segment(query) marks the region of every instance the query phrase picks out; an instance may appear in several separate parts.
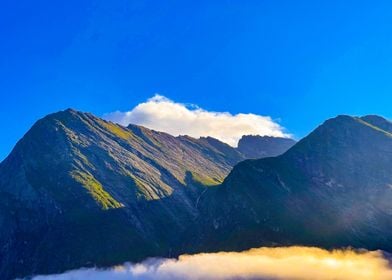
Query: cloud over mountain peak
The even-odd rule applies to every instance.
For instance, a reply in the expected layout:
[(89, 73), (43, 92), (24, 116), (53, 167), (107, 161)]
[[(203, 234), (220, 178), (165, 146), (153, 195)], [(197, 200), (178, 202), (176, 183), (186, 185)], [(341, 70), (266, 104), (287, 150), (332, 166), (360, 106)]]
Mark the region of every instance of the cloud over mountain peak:
[(290, 137), (290, 134), (285, 133), (284, 128), (269, 116), (263, 116), (250, 113), (244, 113), (232, 114), (228, 112), (220, 112), (208, 111), (193, 104), (185, 104), (176, 102), (158, 94), (144, 102), (139, 104), (128, 112), (121, 112), (119, 111), (107, 114), (103, 118), (120, 124), (126, 126), (130, 123), (140, 125), (156, 130), (166, 132), (175, 136), (182, 135), (187, 135), (198, 138), (199, 137), (211, 136), (227, 143), (232, 146), (236, 146), (242, 135), (256, 135), (282, 137)]

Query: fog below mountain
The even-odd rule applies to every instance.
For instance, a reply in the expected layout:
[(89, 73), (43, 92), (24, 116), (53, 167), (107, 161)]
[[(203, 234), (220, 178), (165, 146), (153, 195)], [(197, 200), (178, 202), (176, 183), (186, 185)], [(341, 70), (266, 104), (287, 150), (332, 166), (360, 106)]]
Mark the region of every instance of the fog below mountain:
[(192, 255), (183, 255), (176, 259), (152, 259), (136, 264), (126, 264), (106, 269), (81, 269), (58, 275), (46, 276), (37, 276), (32, 280), (90, 280), (94, 279), (99, 280), (111, 279), (115, 280), (132, 279), (158, 279), (162, 280), (175, 279), (302, 279), (317, 279), (321, 280), (334, 279), (357, 280), (366, 279), (381, 280), (392, 279), (392, 269), (389, 262), (383, 255), (381, 251), (359, 251), (350, 249), (329, 251), (313, 247), (287, 247), (267, 248), (263, 247), (242, 252), (229, 252), (207, 253)]

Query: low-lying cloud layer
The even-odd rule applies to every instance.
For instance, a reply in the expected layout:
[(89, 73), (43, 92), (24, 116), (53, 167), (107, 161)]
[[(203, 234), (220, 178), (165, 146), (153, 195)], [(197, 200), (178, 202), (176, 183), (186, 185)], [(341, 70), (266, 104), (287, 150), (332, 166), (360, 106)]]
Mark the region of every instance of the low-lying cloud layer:
[(161, 95), (155, 95), (155, 96), (140, 104), (128, 112), (117, 112), (106, 114), (103, 118), (126, 126), (131, 123), (144, 126), (148, 128), (169, 133), (175, 136), (182, 135), (188, 135), (194, 137), (210, 136), (227, 143), (232, 146), (236, 146), (242, 135), (263, 135), (281, 137), (289, 137), (281, 126), (270, 117), (253, 114), (239, 114), (233, 115), (226, 112), (217, 112), (207, 111), (194, 105), (186, 105), (181, 103), (177, 103)]
[(127, 264), (106, 270), (90, 269), (82, 269), (55, 276), (39, 276), (33, 280), (106, 280), (110, 279), (117, 280), (150, 280), (188, 279), (192, 280), (207, 279), (289, 279), (346, 280), (388, 280), (392, 279), (392, 270), (387, 261), (379, 251), (367, 252), (359, 252), (348, 250), (329, 251), (311, 247), (283, 247), (279, 248), (262, 248), (241, 252), (223, 252), (181, 256), (177, 259), (151, 259), (139, 264)]

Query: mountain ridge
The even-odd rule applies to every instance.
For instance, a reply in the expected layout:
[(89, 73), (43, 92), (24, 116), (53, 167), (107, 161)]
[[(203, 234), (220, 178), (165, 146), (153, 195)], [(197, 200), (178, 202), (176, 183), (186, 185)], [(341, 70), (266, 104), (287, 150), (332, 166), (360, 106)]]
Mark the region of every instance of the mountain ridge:
[(175, 136), (134, 125), (124, 127), (75, 110), (67, 110), (52, 114), (38, 121), (17, 144), (11, 153), (0, 165), (0, 275), (5, 279), (45, 273), (56, 273), (84, 266), (109, 266), (128, 261), (138, 261), (155, 256), (172, 257), (184, 253), (247, 249), (256, 246), (310, 245), (331, 248), (350, 246), (361, 248), (391, 250), (392, 209), (390, 203), (392, 196), (392, 136), (390, 132), (390, 121), (377, 116), (352, 117), (344, 115), (328, 120), (281, 155), (259, 159), (248, 159), (236, 149), (211, 137), (194, 138), (187, 136)]
[(234, 165), (245, 158), (236, 149), (213, 138), (196, 139), (188, 136), (175, 137), (168, 134), (133, 125), (125, 127), (98, 118), (91, 114), (69, 109), (46, 116), (39, 120), (16, 145), (12, 152), (0, 165), (0, 245), (2, 249), (0, 259), (0, 275), (7, 277), (24, 276), (36, 273), (52, 273), (93, 263), (101, 266), (112, 265), (126, 260), (135, 261), (158, 255), (166, 256), (179, 251), (178, 236), (183, 236), (187, 228), (194, 227), (198, 214), (198, 200), (206, 187), (220, 184)]
[(295, 145), (296, 141), (290, 138), (273, 137), (269, 136), (249, 135), (244, 135), (239, 141), (237, 150), (244, 154), (247, 158), (252, 159), (267, 157), (274, 157), (280, 155)]

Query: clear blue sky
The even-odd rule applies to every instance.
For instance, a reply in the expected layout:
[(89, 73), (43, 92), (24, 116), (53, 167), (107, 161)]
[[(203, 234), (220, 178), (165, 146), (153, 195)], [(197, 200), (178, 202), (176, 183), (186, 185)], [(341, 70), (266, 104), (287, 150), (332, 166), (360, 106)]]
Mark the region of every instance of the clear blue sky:
[(1, 0), (0, 5), (0, 160), (6, 156), (14, 145), (37, 119), (49, 113), (70, 107), (100, 115), (117, 110), (127, 110), (158, 92), (178, 102), (192, 102), (208, 110), (238, 112), (251, 112), (281, 119), (281, 124), (298, 137), (303, 136), (325, 119), (338, 114), (350, 114), (359, 115), (373, 113), (392, 118), (392, 1), (295, 1), (229, 0), (201, 1), (83, 0), (54, 1), (50, 0)]

